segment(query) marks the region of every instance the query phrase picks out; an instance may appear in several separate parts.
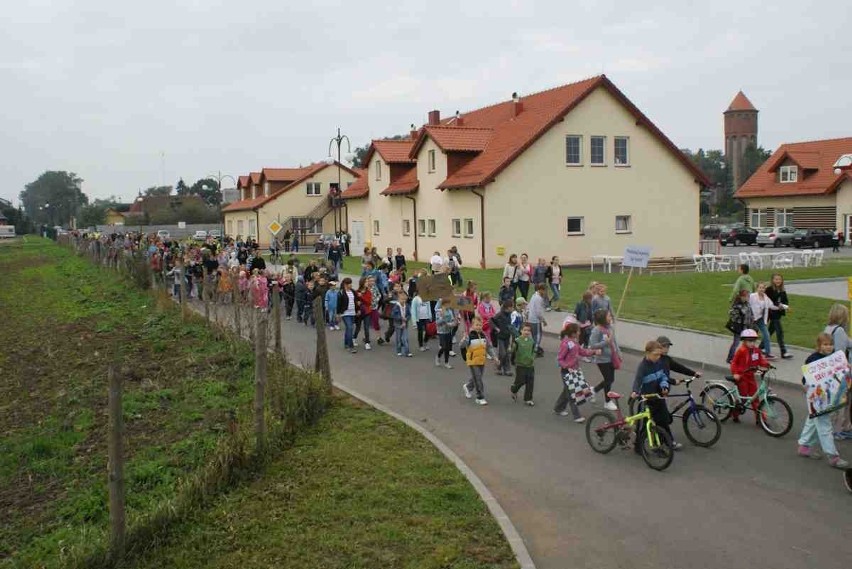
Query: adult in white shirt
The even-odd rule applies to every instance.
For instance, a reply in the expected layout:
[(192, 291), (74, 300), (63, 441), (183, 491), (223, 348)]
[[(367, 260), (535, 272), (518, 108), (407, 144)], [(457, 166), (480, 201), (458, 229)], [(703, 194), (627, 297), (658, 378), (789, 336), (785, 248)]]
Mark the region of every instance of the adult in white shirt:
[(434, 274), (440, 273), (442, 269), (443, 264), (443, 259), (439, 252), (435, 251), (433, 255), (430, 259), (430, 263), (432, 272)]
[(766, 287), (766, 283), (758, 283), (756, 292), (750, 294), (749, 299), (749, 304), (752, 311), (755, 326), (757, 327), (761, 335), (761, 348), (767, 358), (773, 360), (777, 358), (771, 354), (771, 344), (767, 324), (769, 320), (769, 311), (779, 309), (765, 293)]

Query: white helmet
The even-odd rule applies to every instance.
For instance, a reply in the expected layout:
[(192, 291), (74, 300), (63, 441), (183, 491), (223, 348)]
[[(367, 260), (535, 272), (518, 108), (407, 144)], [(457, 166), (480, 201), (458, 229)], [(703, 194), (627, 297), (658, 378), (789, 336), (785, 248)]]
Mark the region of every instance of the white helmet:
[(756, 331), (752, 329), (748, 328), (742, 331), (740, 335), (741, 339), (757, 339), (758, 335)]

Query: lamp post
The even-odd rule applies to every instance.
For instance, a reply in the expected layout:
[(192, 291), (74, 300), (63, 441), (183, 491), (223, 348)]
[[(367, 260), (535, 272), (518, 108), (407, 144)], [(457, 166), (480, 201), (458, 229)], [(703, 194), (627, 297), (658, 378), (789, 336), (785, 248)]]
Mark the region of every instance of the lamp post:
[[(233, 176), (226, 174), (222, 174), (220, 170), (215, 175), (211, 174), (206, 177), (209, 179), (215, 179), (217, 182), (217, 186), (221, 196), (220, 207), (221, 222), (220, 227), (220, 233), (221, 245), (224, 246), (225, 240), (225, 233), (224, 214), (221, 210), (224, 202), (224, 194), (222, 188), (222, 179), (230, 178), (236, 188), (237, 182)], [(203, 185), (204, 190), (209, 189), (206, 185)], [(259, 234), (259, 227), (258, 232)]]
[[(343, 231), (343, 219), (339, 211), (339, 196), (342, 192), (341, 181), (341, 152), (343, 140), (347, 145), (347, 157), (351, 152), (351, 145), (347, 136), (341, 133), (340, 127), (338, 127), (336, 136), (330, 139), (328, 151), (328, 157), (325, 163), (330, 164), (334, 162), (332, 155), (332, 148), (335, 144), (337, 148), (337, 161), (338, 183), (337, 189), (338, 195), (333, 197), (331, 202), (333, 210), (333, 216), (336, 236), (339, 227)], [(340, 217), (340, 222), (338, 225), (338, 217)]]

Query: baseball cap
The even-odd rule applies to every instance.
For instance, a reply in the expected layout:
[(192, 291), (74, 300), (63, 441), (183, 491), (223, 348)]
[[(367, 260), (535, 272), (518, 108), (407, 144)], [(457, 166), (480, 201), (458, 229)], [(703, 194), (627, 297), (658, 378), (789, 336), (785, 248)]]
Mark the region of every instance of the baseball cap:
[(673, 344), (670, 339), (666, 336), (658, 336), (657, 341), (660, 345), (665, 346), (672, 346)]

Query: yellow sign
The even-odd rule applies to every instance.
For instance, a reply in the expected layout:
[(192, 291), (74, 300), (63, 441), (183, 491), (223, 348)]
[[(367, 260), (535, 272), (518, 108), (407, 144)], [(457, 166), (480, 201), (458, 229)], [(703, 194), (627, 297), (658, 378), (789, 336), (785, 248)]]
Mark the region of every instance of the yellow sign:
[(496, 247), (496, 252), (497, 256), (504, 256), (505, 254), (505, 247), (503, 246), (500, 246)]
[(852, 277), (849, 277), (848, 280), (847, 285), (848, 283), (848, 296), (849, 300), (852, 300)]
[(273, 235), (277, 235), (283, 228), (283, 226), (279, 223), (277, 221), (273, 221), (268, 225), (268, 229)]

